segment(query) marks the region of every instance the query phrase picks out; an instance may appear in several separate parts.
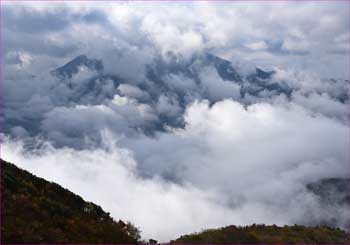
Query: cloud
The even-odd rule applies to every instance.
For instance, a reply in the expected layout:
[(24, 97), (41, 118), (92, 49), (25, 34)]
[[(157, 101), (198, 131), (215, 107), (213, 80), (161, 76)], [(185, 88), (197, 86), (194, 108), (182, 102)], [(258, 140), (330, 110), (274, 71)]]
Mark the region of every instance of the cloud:
[(182, 109), (179, 105), (178, 101), (177, 101), (176, 97), (169, 97), (164, 95), (160, 95), (157, 105), (157, 107), (156, 107), (159, 113), (160, 114), (164, 114), (171, 117), (175, 117), (181, 115), (182, 111)]
[[(316, 197), (307, 192), (305, 185), (323, 178), (334, 177), (347, 177), (346, 170), (350, 159), (346, 134), (348, 128), (339, 122), (319, 115), (312, 115), (300, 107), (295, 105), (286, 108), (267, 104), (256, 104), (245, 109), (241, 104), (226, 99), (209, 107), (208, 102), (196, 102), (187, 109), (185, 119), (186, 125), (183, 130), (160, 133), (154, 138), (141, 136), (137, 139), (120, 138), (115, 145), (117, 136), (110, 132), (101, 129), (103, 148), (88, 150), (76, 150), (66, 147), (57, 149), (49, 146), (31, 152), (25, 151), (21, 142), (6, 140), (2, 145), (2, 156), (7, 160), (15, 162), (20, 166), (48, 179), (59, 183), (89, 200), (100, 204), (115, 217), (130, 220), (139, 225), (145, 237), (154, 237), (162, 241), (166, 241), (184, 233), (197, 231), (203, 228), (231, 224), (271, 223), (282, 224), (314, 224), (335, 217), (338, 225), (345, 226), (349, 216), (345, 206), (339, 206), (336, 211), (321, 205)], [(75, 122), (73, 115), (78, 114), (83, 123), (76, 122), (80, 127), (93, 118), (86, 119), (75, 112), (70, 114), (65, 113), (69, 119), (68, 123)], [(56, 114), (56, 130), (63, 123)], [(146, 178), (139, 177), (140, 171), (149, 171), (143, 174)], [(103, 121), (103, 115), (96, 116), (96, 110), (93, 115)], [(294, 125), (304, 125), (297, 129)], [(174, 179), (166, 180), (170, 175)], [(74, 128), (75, 134), (79, 127)]]
[(149, 95), (149, 94), (144, 91), (142, 91), (139, 87), (125, 83), (126, 84), (120, 84), (117, 89), (121, 94), (129, 98), (131, 98), (139, 100), (139, 101), (150, 100)]
[(98, 144), (101, 142), (100, 133), (103, 129), (108, 129), (115, 133), (119, 133), (122, 135), (128, 135), (139, 129), (146, 129), (158, 119), (153, 110), (148, 104), (138, 104), (135, 100), (115, 95), (114, 99), (106, 105), (101, 105), (89, 106), (79, 105), (72, 107), (57, 107), (45, 114), (41, 126), (41, 131), (48, 136), (48, 139), (51, 140), (61, 146), (72, 146), (78, 148), (84, 147), (84, 144), (86, 140), (94, 142)]
[[(83, 150), (79, 151), (68, 148), (55, 149), (48, 146), (38, 154), (26, 154), (20, 142), (4, 141), (2, 145), (2, 153), (5, 159), (15, 162), (19, 166), (47, 179), (61, 184), (72, 191), (82, 196), (86, 200), (102, 204), (104, 209), (117, 219), (129, 220), (140, 227), (144, 238), (155, 238), (164, 242), (176, 237), (188, 231), (201, 229), (209, 224), (214, 225), (229, 224), (228, 214), (232, 212), (226, 207), (214, 201), (218, 198), (215, 193), (205, 192), (191, 186), (181, 186), (168, 182), (156, 177), (148, 180), (142, 179), (136, 174), (136, 163), (133, 159), (130, 151), (110, 145), (108, 150)], [(216, 214), (211, 216), (212, 210), (216, 210)]]
[[(128, 48), (123, 47), (124, 52), (142, 52), (144, 48), (149, 53), (152, 48), (163, 55), (170, 51), (188, 58), (194, 53), (209, 50), (232, 57), (241, 51), (241, 56), (254, 60), (262, 50), (270, 55), (264, 63), (277, 64), (285, 67), (306, 64), (306, 68), (318, 72), (324, 76), (349, 77), (346, 69), (349, 65), (347, 59), (341, 60), (330, 53), (337, 52), (341, 57), (346, 57), (349, 50), (349, 28), (347, 20), (347, 3), (340, 3), (336, 5), (327, 2), (319, 3), (308, 2), (303, 4), (289, 3), (268, 4), (264, 3), (226, 3), (220, 6), (214, 3), (168, 4), (157, 3), (155, 7), (142, 3), (105, 3), (99, 6), (93, 4), (65, 3), (58, 3), (49, 5), (24, 3), (10, 4), (5, 4), (4, 31), (9, 32), (4, 41), (5, 52), (9, 49), (24, 48), (28, 52), (45, 52), (55, 56), (63, 55), (66, 57), (73, 52), (81, 51), (97, 53), (104, 53), (103, 57), (108, 57), (108, 53), (115, 49), (115, 44), (130, 43)], [(318, 62), (320, 56), (326, 57), (330, 62), (326, 65), (322, 62)], [(40, 37), (28, 34), (35, 25), (33, 32), (41, 32)], [(330, 64), (332, 67), (331, 74), (323, 72)], [(26, 43), (17, 40), (26, 39)], [(304, 57), (297, 57), (302, 53)], [(299, 18), (294, 18), (297, 13)], [(135, 63), (138, 59), (132, 59)], [(285, 57), (280, 57), (282, 53)]]
[(266, 50), (267, 48), (267, 46), (265, 42), (263, 41), (257, 41), (259, 42), (255, 42), (247, 44), (246, 43), (246, 47), (254, 51), (262, 50)]
[[(160, 134), (155, 139), (143, 138), (126, 142), (127, 147), (132, 149), (138, 162), (141, 173), (152, 176), (156, 173), (178, 183), (189, 183), (203, 190), (216, 190), (226, 198), (219, 200), (245, 216), (233, 222), (237, 224), (257, 222), (286, 224), (303, 223), (314, 224), (330, 217), (320, 215), (324, 212), (336, 214), (332, 211), (321, 211), (321, 205), (305, 192), (305, 184), (325, 178), (336, 177), (346, 177), (349, 159), (347, 135), (348, 128), (341, 123), (323, 116), (311, 114), (298, 106), (292, 105), (288, 108), (266, 104), (258, 104), (250, 106), (246, 109), (238, 103), (227, 100), (215, 104), (210, 108), (207, 102), (196, 103), (187, 110), (185, 118), (186, 125), (184, 130), (176, 131), (172, 134)], [(348, 217), (345, 205), (339, 209), (344, 217)], [(347, 219), (338, 216), (339, 225), (345, 224)], [(264, 215), (259, 214), (258, 210), (263, 211)]]
[[(283, 106), (274, 106), (267, 104), (257, 104), (250, 106), (245, 110), (243, 106), (230, 100), (215, 103), (211, 108), (206, 102), (192, 104), (186, 112), (185, 117), (186, 127), (177, 134), (159, 134), (155, 139), (147, 138), (136, 139), (129, 142), (131, 149), (135, 149), (135, 155), (140, 162), (140, 166), (151, 172), (173, 172), (176, 177), (210, 186), (220, 185), (219, 186), (231, 188), (230, 181), (235, 181), (239, 174), (254, 173), (261, 174), (257, 169), (264, 169), (268, 172), (274, 169), (295, 167), (306, 162), (337, 158), (336, 162), (345, 167), (348, 158), (346, 136), (347, 127), (339, 122), (320, 115), (314, 115), (295, 105)], [(320, 144), (315, 144), (311, 147), (309, 142), (311, 138)], [(325, 142), (327, 138), (333, 145), (329, 147)], [(296, 128), (294, 124), (303, 125), (303, 128)], [(178, 148), (176, 155), (169, 153)], [(138, 149), (142, 146), (147, 146), (146, 148)], [(227, 171), (221, 172), (221, 168)], [(232, 166), (233, 170), (229, 171)]]
[(208, 93), (208, 97), (211, 101), (215, 101), (226, 98), (231, 98), (238, 99), (240, 96), (240, 86), (234, 83), (227, 81), (222, 80), (216, 71), (212, 68), (202, 68), (199, 75), (201, 80), (203, 89), (204, 89), (204, 93)]
[(328, 94), (324, 93), (320, 94), (316, 93), (311, 93), (308, 95), (304, 96), (300, 93), (293, 93), (293, 101), (308, 109), (312, 110), (313, 112), (320, 113), (329, 117), (339, 118), (340, 119), (347, 123), (350, 115), (348, 110), (349, 104), (344, 104), (331, 98)]

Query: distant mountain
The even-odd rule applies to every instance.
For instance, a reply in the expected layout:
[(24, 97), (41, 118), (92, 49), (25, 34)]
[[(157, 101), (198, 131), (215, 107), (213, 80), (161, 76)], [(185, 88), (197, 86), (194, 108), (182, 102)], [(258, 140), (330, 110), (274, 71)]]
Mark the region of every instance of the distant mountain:
[(206, 58), (209, 64), (213, 65), (216, 69), (216, 70), (219, 75), (223, 80), (234, 81), (240, 83), (242, 82), (242, 77), (238, 72), (232, 65), (232, 63), (224, 59), (223, 59), (211, 54), (207, 54), (205, 58)]
[(79, 56), (70, 61), (64, 65), (51, 72), (51, 74), (57, 76), (61, 78), (71, 78), (74, 74), (78, 73), (80, 68), (84, 67), (90, 70), (101, 72), (103, 71), (103, 66), (102, 61), (95, 59), (90, 59), (85, 55), (79, 55)]
[[(339, 217), (345, 214), (343, 212), (350, 212), (350, 178), (326, 178), (315, 182), (310, 183), (306, 185), (307, 190), (313, 194), (318, 199), (319, 207), (325, 210), (332, 210), (332, 211), (323, 216), (322, 220), (318, 220), (316, 224), (321, 224), (333, 227), (339, 225)], [(346, 220), (342, 227), (350, 227), (350, 220)]]
[(56, 184), (37, 177), (26, 171), (20, 169), (10, 163), (1, 160), (1, 188), (2, 192), (1, 199), (1, 218), (2, 222), (1, 231), (1, 244), (28, 244), (43, 243), (50, 244), (77, 243), (121, 243), (126, 244), (137, 243), (139, 238), (139, 232), (132, 224), (121, 221), (116, 222), (110, 217), (109, 213), (104, 212), (101, 207), (93, 203), (84, 201), (82, 198)]
[(299, 226), (299, 225), (279, 227), (275, 225), (269, 226), (261, 225), (257, 225), (252, 225), (243, 227), (231, 226), (215, 229), (211, 229), (200, 232), (182, 236), (179, 238), (170, 242), (170, 243), (183, 244), (262, 244), (260, 243), (267, 244), (349, 244), (350, 241), (349, 234), (344, 231), (337, 228), (336, 229), (323, 226), (311, 227)]
[[(132, 62), (127, 66), (111, 68), (113, 64), (107, 64), (107, 60), (95, 59), (82, 54), (51, 71), (52, 78), (49, 89), (37, 93), (44, 93), (37, 97), (32, 97), (28, 102), (40, 105), (25, 107), (24, 113), (13, 112), (16, 103), (5, 103), (4, 111), (8, 110), (12, 113), (4, 113), (4, 133), (14, 135), (13, 128), (20, 127), (28, 131), (30, 136), (35, 136), (41, 132), (41, 124), (52, 108), (63, 107), (74, 107), (82, 105), (107, 105), (114, 102), (115, 96), (126, 97), (132, 100), (131, 104), (142, 104), (142, 107), (148, 108), (155, 120), (150, 121), (148, 125), (130, 125), (131, 132), (135, 129), (148, 135), (153, 135), (158, 131), (165, 131), (169, 127), (183, 128), (185, 124), (184, 119), (184, 113), (187, 107), (195, 101), (209, 100), (210, 105), (225, 99), (232, 99), (244, 105), (248, 105), (261, 102), (268, 102), (280, 97), (295, 101), (299, 104), (306, 104), (312, 110), (319, 114), (320, 109), (308, 100), (316, 93), (321, 96), (320, 100), (330, 98), (343, 104), (349, 104), (349, 92), (348, 81), (333, 79), (326, 80), (324, 87), (315, 88), (314, 92), (310, 92), (308, 86), (301, 85), (298, 81), (288, 81), (282, 76), (277, 76), (277, 71), (264, 69), (246, 64), (235, 63), (210, 53), (197, 53), (188, 58), (172, 53), (165, 55), (156, 55), (139, 69), (141, 74), (137, 74), (136, 78), (122, 77), (135, 72), (133, 68), (128, 73), (127, 68), (133, 66)], [(45, 104), (37, 101), (39, 100), (46, 100)], [(327, 114), (329, 109), (324, 109)], [(127, 70), (122, 73), (121, 69)], [(36, 79), (41, 79), (39, 75)]]
[(307, 185), (307, 189), (319, 197), (324, 205), (336, 205), (334, 204), (342, 205), (346, 204), (350, 207), (350, 178), (325, 178), (327, 179), (322, 179), (316, 182), (310, 183)]
[[(146, 71), (145, 77), (143, 81), (132, 81), (118, 73), (112, 74), (104, 70), (104, 61), (102, 60), (88, 58), (86, 55), (80, 55), (67, 63), (50, 72), (55, 77), (61, 81), (52, 88), (52, 94), (59, 94), (63, 86), (67, 88), (68, 96), (67, 101), (79, 104), (100, 104), (107, 100), (111, 100), (118, 91), (118, 86), (122, 84), (130, 84), (145, 94), (147, 99), (142, 102), (154, 107), (159, 100), (160, 96), (165, 94), (170, 98), (175, 98), (181, 108), (184, 109), (191, 102), (196, 99), (206, 99), (213, 103), (226, 98), (231, 98), (238, 100), (242, 103), (249, 103), (249, 98), (266, 98), (278, 95), (284, 95), (290, 99), (293, 93), (301, 89), (297, 86), (293, 87), (286, 81), (281, 78), (275, 78), (276, 71), (272, 70), (269, 71), (256, 67), (243, 72), (242, 68), (225, 59), (209, 53), (195, 54), (189, 59), (170, 53), (167, 57), (157, 56), (151, 60), (145, 65)], [(202, 71), (207, 68), (214, 70), (220, 78), (229, 84), (233, 84), (239, 87), (239, 99), (236, 92), (230, 89), (218, 97), (209, 95), (215, 92), (211, 86), (224, 86), (217, 80), (211, 81), (208, 88), (208, 81), (203, 81), (203, 76)], [(349, 100), (348, 91), (342, 91), (335, 86), (329, 96), (342, 103), (346, 103)], [(91, 71), (90, 77), (85, 74), (87, 77), (76, 79), (75, 77), (80, 71), (85, 69)], [(167, 124), (174, 122), (181, 122), (181, 119), (172, 117), (165, 115), (164, 119)], [(336, 84), (337, 80), (331, 79), (326, 82), (332, 84)], [(179, 81), (173, 81), (174, 76), (179, 78), (180, 84), (175, 84)]]
[[(146, 65), (146, 77), (148, 81), (144, 81), (136, 85), (143, 91), (149, 94), (154, 101), (157, 101), (161, 93), (172, 93), (180, 100), (180, 104), (185, 105), (183, 98), (185, 93), (190, 91), (180, 91), (172, 88), (166, 80), (173, 75), (178, 75), (184, 78), (195, 81), (200, 91), (202, 83), (201, 79), (199, 75), (202, 69), (206, 67), (212, 67), (222, 79), (236, 84), (241, 87), (241, 96), (243, 97), (247, 94), (257, 95), (264, 90), (277, 94), (283, 93), (289, 96), (292, 90), (285, 82), (275, 82), (271, 80), (275, 71), (267, 71), (257, 68), (250, 75), (244, 75), (239, 72), (230, 61), (221, 58), (212, 54), (208, 54), (195, 55), (189, 60), (173, 55), (166, 60), (161, 57), (155, 58), (151, 63)], [(96, 104), (101, 103), (101, 96), (105, 98), (110, 99), (112, 95), (103, 88), (108, 86), (110, 91), (117, 88), (122, 83), (128, 83), (127, 79), (111, 74), (105, 73), (103, 69), (103, 61), (89, 58), (85, 55), (80, 55), (62, 66), (51, 72), (52, 75), (60, 79), (73, 91), (72, 100), (81, 103), (88, 100), (84, 99), (88, 96), (90, 104), (92, 98), (98, 98), (95, 102)], [(84, 82), (77, 84), (73, 84), (69, 81), (82, 67), (94, 72), (98, 75), (93, 75)]]
[(201, 79), (199, 78), (199, 74), (202, 69), (206, 67), (211, 67), (215, 69), (220, 78), (225, 81), (229, 81), (238, 85), (241, 87), (241, 96), (244, 97), (246, 93), (256, 95), (263, 90), (272, 91), (278, 94), (285, 93), (288, 97), (291, 93), (292, 89), (287, 84), (282, 81), (277, 83), (271, 80), (275, 72), (273, 71), (265, 71), (256, 67), (255, 72), (254, 70), (249, 74), (243, 74), (229, 61), (207, 52), (206, 54), (194, 55), (190, 60), (185, 60), (175, 56), (166, 61), (161, 58), (155, 60), (153, 64), (148, 64), (148, 71), (147, 75), (148, 79), (164, 84), (164, 77), (166, 77), (170, 74), (183, 75), (181, 76), (195, 80), (199, 84), (201, 84)]

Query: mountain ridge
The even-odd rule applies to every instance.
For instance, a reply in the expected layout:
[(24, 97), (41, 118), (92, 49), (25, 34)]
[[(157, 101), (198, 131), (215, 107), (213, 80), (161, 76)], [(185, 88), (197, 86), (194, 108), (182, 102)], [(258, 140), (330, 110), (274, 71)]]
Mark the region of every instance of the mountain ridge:
[(279, 227), (275, 225), (254, 224), (250, 226), (236, 226), (232, 225), (215, 229), (208, 229), (203, 231), (182, 236), (169, 242), (172, 244), (261, 244), (259, 243), (268, 244), (348, 244), (350, 240), (349, 234), (338, 228), (335, 229), (324, 226), (308, 227), (299, 225)]
[(49, 182), (15, 166), (15, 165), (0, 159), (1, 167), (1, 183), (2, 199), (1, 208), (2, 212), (1, 241), (2, 244), (25, 243), (29, 244), (40, 243), (117, 243), (133, 244), (137, 243), (140, 238), (138, 229), (128, 222), (120, 221), (116, 222), (99, 206), (91, 202), (86, 202), (79, 196), (55, 183)]

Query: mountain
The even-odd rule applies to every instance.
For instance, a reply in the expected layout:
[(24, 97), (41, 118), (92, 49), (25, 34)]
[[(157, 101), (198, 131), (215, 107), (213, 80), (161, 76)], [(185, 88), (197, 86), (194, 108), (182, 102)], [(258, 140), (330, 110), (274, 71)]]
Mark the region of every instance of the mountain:
[[(133, 97), (137, 102), (145, 104), (154, 110), (159, 120), (153, 125), (149, 125), (141, 130), (148, 134), (154, 133), (151, 129), (158, 131), (164, 131), (167, 126), (184, 127), (183, 113), (188, 105), (196, 100), (208, 100), (212, 103), (227, 98), (232, 98), (246, 103), (244, 98), (253, 96), (262, 97), (283, 94), (289, 97), (293, 90), (283, 81), (276, 82), (273, 78), (274, 71), (265, 71), (259, 68), (252, 69), (249, 75), (244, 74), (229, 61), (209, 53), (194, 55), (189, 59), (169, 54), (168, 58), (158, 56), (151, 60), (145, 66), (144, 80), (133, 81), (116, 73), (111, 73), (103, 69), (104, 65), (102, 60), (92, 59), (84, 55), (80, 55), (57, 69), (51, 71), (51, 75), (58, 81), (54, 84), (49, 92), (51, 99), (56, 106), (93, 105), (98, 105), (107, 103), (113, 99), (115, 95), (130, 96), (134, 95), (126, 94), (132, 90), (137, 92), (140, 97)], [(215, 72), (219, 79), (208, 77), (207, 70)], [(162, 110), (165, 106), (172, 110)]]
[[(258, 96), (260, 92), (265, 90), (273, 94), (285, 94), (289, 97), (292, 91), (284, 81), (279, 82), (271, 81), (275, 71), (267, 71), (257, 68), (248, 75), (244, 75), (239, 72), (230, 61), (221, 58), (210, 53), (193, 55), (192, 59), (184, 59), (175, 55), (169, 55), (168, 60), (161, 57), (156, 58), (146, 65), (146, 80), (134, 85), (143, 91), (149, 94), (151, 99), (150, 103), (155, 103), (159, 98), (160, 94), (165, 93), (175, 95), (183, 107), (187, 104), (183, 100), (185, 93), (195, 94), (206, 87), (201, 78), (200, 74), (203, 68), (213, 68), (221, 79), (240, 86), (242, 98), (247, 94)], [(113, 94), (106, 92), (116, 90), (119, 85), (126, 82), (128, 79), (104, 72), (103, 67), (103, 61), (89, 58), (85, 55), (80, 55), (67, 63), (51, 72), (51, 74), (61, 80), (72, 92), (71, 99), (78, 103), (98, 104), (105, 99), (109, 99), (113, 98)], [(195, 81), (197, 88), (193, 91), (189, 91), (185, 88), (175, 88), (169, 83), (168, 78), (175, 76)], [(73, 83), (74, 75), (78, 74), (81, 67), (86, 68), (95, 73), (90, 77), (78, 83)], [(206, 96), (202, 99), (209, 99)]]
[(88, 69), (93, 71), (102, 72), (103, 70), (103, 66), (102, 61), (95, 59), (90, 59), (85, 55), (79, 55), (79, 56), (70, 61), (64, 65), (51, 72), (52, 75), (62, 78), (71, 78), (74, 74), (78, 73), (80, 68), (84, 67)]
[(261, 243), (268, 244), (349, 244), (350, 240), (349, 235), (344, 231), (337, 228), (331, 228), (324, 226), (311, 227), (299, 226), (299, 225), (279, 227), (275, 225), (269, 226), (252, 224), (254, 225), (242, 227), (232, 226), (229, 226), (217, 229), (211, 229), (200, 232), (182, 236), (179, 238), (170, 242), (173, 244), (257, 244)]
[[(128, 67), (133, 67), (133, 62), (129, 62), (126, 66), (118, 67), (118, 61), (116, 64), (106, 63), (118, 60), (118, 57), (113, 57), (112, 61), (107, 58), (103, 60), (90, 57), (84, 54), (80, 55), (51, 71), (51, 77), (41, 76), (35, 78), (27, 77), (39, 85), (43, 80), (49, 79), (45, 86), (38, 87), (38, 96), (32, 96), (27, 99), (15, 100), (9, 103), (5, 99), (4, 110), (4, 133), (17, 136), (14, 128), (24, 128), (33, 138), (42, 132), (43, 121), (53, 108), (75, 108), (85, 106), (104, 105), (108, 107), (115, 102), (114, 97), (125, 97), (134, 105), (140, 105), (152, 114), (153, 119), (142, 125), (130, 123), (129, 127), (130, 131), (136, 130), (149, 135), (155, 135), (157, 131), (164, 132), (170, 127), (183, 128), (185, 124), (184, 119), (184, 113), (187, 107), (195, 101), (207, 100), (212, 104), (225, 99), (231, 99), (247, 106), (256, 103), (287, 99), (301, 105), (305, 105), (316, 113), (333, 114), (328, 107), (321, 109), (309, 100), (316, 96), (320, 102), (329, 98), (343, 104), (335, 108), (340, 108), (349, 103), (349, 82), (335, 79), (326, 80), (322, 86), (316, 85), (315, 93), (310, 90), (316, 83), (302, 83), (291, 74), (291, 80), (276, 70), (267, 70), (247, 64), (235, 63), (210, 53), (197, 53), (185, 58), (173, 53), (166, 55), (156, 55), (141, 64), (136, 77), (134, 67), (128, 71)], [(18, 103), (22, 103), (20, 113), (16, 107)], [(339, 119), (344, 120), (342, 115)]]
[(199, 75), (203, 68), (213, 68), (221, 79), (238, 85), (241, 87), (241, 95), (243, 98), (246, 94), (257, 95), (264, 90), (278, 94), (282, 93), (290, 96), (292, 89), (283, 81), (278, 82), (272, 81), (273, 76), (276, 72), (272, 71), (265, 71), (257, 67), (248, 74), (244, 74), (229, 61), (207, 52), (206, 54), (195, 54), (190, 60), (181, 59), (181, 57), (173, 56), (167, 61), (161, 58), (156, 59), (153, 63), (147, 66), (148, 71), (147, 78), (163, 85), (164, 85), (164, 78), (168, 77), (171, 74), (180, 75), (186, 78), (192, 79), (199, 84), (203, 83)]
[[(349, 212), (350, 208), (350, 178), (325, 178), (318, 181), (307, 184), (306, 187), (309, 192), (316, 196), (317, 199), (320, 206), (318, 207), (324, 210), (333, 210), (332, 212), (328, 212), (326, 216), (321, 220), (316, 223), (334, 227), (339, 225), (339, 217), (345, 213), (343, 212)], [(341, 226), (350, 228), (350, 220), (348, 220)]]
[[(118, 93), (117, 87), (122, 84), (128, 84), (133, 86), (140, 90), (147, 95), (147, 99), (141, 101), (153, 106), (156, 104), (162, 94), (166, 94), (172, 98), (176, 98), (182, 108), (185, 108), (187, 104), (196, 99), (206, 99), (212, 102), (227, 98), (232, 98), (246, 104), (245, 98), (255, 97), (256, 98), (266, 98), (281, 94), (290, 99), (293, 92), (299, 91), (302, 88), (285, 80), (286, 78), (275, 76), (276, 70), (264, 70), (258, 67), (247, 70), (232, 62), (210, 53), (193, 54), (190, 58), (185, 58), (170, 52), (166, 57), (159, 55), (152, 58), (145, 64), (145, 73), (144, 78), (139, 81), (133, 81), (132, 79), (125, 77), (116, 69), (112, 73), (103, 68), (105, 60), (93, 59), (84, 54), (79, 55), (60, 67), (51, 71), (51, 75), (60, 81), (52, 89), (51, 93), (55, 96), (55, 93), (62, 97), (62, 86), (67, 88), (68, 97), (68, 101), (78, 104), (100, 104), (107, 100), (112, 99), (114, 95)], [(207, 81), (203, 81), (208, 77), (202, 72), (208, 68), (213, 69), (220, 78), (228, 84), (237, 85), (240, 93), (240, 98), (237, 98), (233, 90), (231, 96), (228, 92), (212, 97), (210, 93), (215, 93), (215, 86), (223, 86), (221, 79), (211, 78), (209, 86)], [(342, 84), (342, 82), (335, 79), (326, 79), (324, 82), (330, 86), (329, 96), (333, 99), (345, 104), (349, 99), (348, 92), (338, 86), (337, 83)], [(83, 70), (91, 71), (81, 77), (78, 73)], [(167, 123), (175, 118), (167, 118)], [(325, 93), (321, 89), (318, 93)], [(175, 76), (179, 79), (172, 80)]]
[(325, 178), (315, 182), (310, 183), (306, 186), (308, 190), (316, 195), (321, 199), (322, 203), (332, 205), (336, 204), (340, 205), (345, 204), (350, 207), (350, 178)]
[(115, 222), (101, 207), (93, 203), (84, 201), (82, 198), (56, 184), (37, 177), (24, 170), (18, 168), (12, 164), (1, 160), (1, 189), (2, 193), (1, 198), (1, 218), (2, 222), (1, 229), (1, 244), (16, 244), (24, 243), (28, 244), (43, 243), (49, 244), (50, 243), (60, 244), (67, 243), (121, 243), (126, 244), (137, 243), (139, 238), (139, 231), (130, 223), (126, 223), (122, 221)]

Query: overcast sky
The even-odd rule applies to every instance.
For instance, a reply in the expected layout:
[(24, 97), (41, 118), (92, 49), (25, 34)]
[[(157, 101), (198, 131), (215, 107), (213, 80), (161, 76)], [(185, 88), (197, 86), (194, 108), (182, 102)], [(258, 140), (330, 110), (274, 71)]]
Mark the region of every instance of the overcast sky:
[[(163, 52), (172, 51), (188, 56), (195, 52), (209, 50), (231, 60), (248, 60), (261, 65), (286, 67), (310, 70), (319, 74), (323, 77), (349, 78), (349, 5), (347, 1), (310, 2), (222, 2), (218, 3), (194, 2), (140, 2), (132, 3), (106, 2), (90, 3), (86, 2), (62, 3), (46, 3), (42, 2), (24, 3), (3, 3), (3, 29), (5, 62), (13, 62), (15, 54), (20, 52), (23, 59), (42, 64), (52, 65), (59, 59), (69, 60), (75, 55), (83, 53), (93, 53), (100, 56), (102, 50), (112, 46), (122, 48), (128, 47), (147, 52), (147, 48), (155, 46)], [(145, 56), (141, 51), (138, 57)]]

